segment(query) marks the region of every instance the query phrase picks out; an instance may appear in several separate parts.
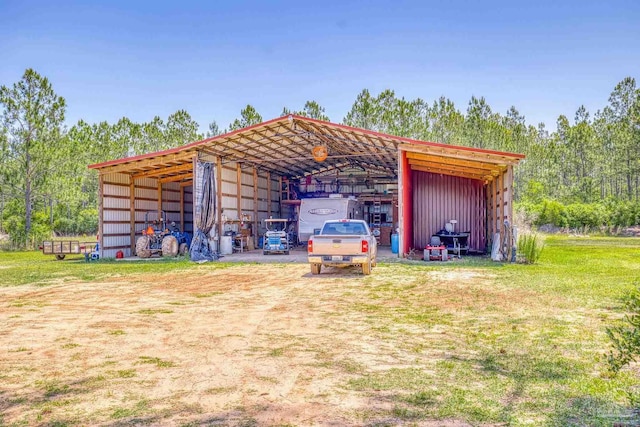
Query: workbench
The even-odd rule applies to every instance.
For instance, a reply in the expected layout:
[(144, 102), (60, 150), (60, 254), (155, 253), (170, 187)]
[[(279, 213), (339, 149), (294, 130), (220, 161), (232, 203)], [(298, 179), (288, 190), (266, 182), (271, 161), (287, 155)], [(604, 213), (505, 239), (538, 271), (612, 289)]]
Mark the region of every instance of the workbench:
[(461, 233), (439, 233), (432, 235), (438, 237), (442, 243), (450, 253), (453, 253), (459, 256), (463, 253), (467, 254), (469, 250), (469, 244), (468, 242), (470, 233), (466, 232)]

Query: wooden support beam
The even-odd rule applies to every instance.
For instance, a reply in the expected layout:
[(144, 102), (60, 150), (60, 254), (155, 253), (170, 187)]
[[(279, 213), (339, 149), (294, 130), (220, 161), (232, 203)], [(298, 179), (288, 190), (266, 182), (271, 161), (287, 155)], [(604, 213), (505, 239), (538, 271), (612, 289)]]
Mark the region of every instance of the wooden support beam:
[(272, 210), (271, 203), (271, 173), (267, 171), (267, 218), (271, 218), (271, 208)]
[(258, 175), (257, 168), (253, 167), (253, 172), (253, 227), (252, 231), (254, 235), (254, 242), (258, 242)]
[(241, 164), (239, 161), (236, 165), (236, 182), (237, 186), (236, 193), (236, 200), (237, 216), (238, 220), (242, 220), (242, 207), (241, 203), (242, 199), (242, 175)]
[(104, 250), (104, 240), (103, 236), (104, 232), (104, 205), (103, 201), (104, 197), (104, 178), (103, 174), (99, 174), (98, 200), (98, 209), (99, 223), (98, 228), (99, 258), (102, 259)]
[(216, 212), (218, 228), (218, 252), (220, 249), (221, 237), (224, 233), (222, 221), (222, 159), (219, 155), (216, 160), (216, 205), (217, 207)]
[[(192, 232), (195, 236), (196, 229), (197, 230), (195, 217), (196, 215), (196, 202), (197, 204), (195, 186), (197, 182), (197, 166), (198, 154), (195, 154), (191, 160), (193, 177), (191, 182), (192, 188), (192, 192), (191, 196), (192, 202)], [(187, 182), (181, 182), (180, 184), (181, 190), (183, 187), (183, 183), (186, 187)]]
[(493, 217), (492, 199), (493, 195), (493, 185), (494, 181), (487, 184), (486, 199), (487, 221), (487, 226), (488, 244), (490, 245), (493, 235), (493, 223), (492, 225)]
[(447, 170), (443, 169), (439, 169), (430, 167), (416, 166), (411, 166), (411, 169), (424, 172), (447, 175), (479, 180), (483, 181), (487, 178), (486, 176), (467, 173)]
[(478, 197), (477, 204), (477, 212), (482, 218), (481, 226), (478, 231), (480, 241), (484, 242), (484, 248), (486, 251), (488, 239), (486, 238), (487, 234), (487, 209), (486, 211), (487, 202), (486, 198), (487, 194), (487, 190), (488, 186), (486, 184), (479, 190), (484, 198), (484, 206), (483, 203), (482, 197)]
[[(299, 177), (311, 174), (321, 173), (347, 164), (349, 163), (341, 163), (327, 164), (327, 162), (321, 163), (316, 162), (311, 158), (310, 153), (303, 149), (303, 153), (296, 160), (295, 167), (291, 167), (282, 174), (297, 176)], [(301, 135), (305, 129), (301, 126), (300, 134), (291, 135), (291, 138), (283, 134), (277, 135), (287, 143), (282, 147), (297, 153), (299, 153), (298, 146), (309, 144), (313, 144), (314, 141)], [(289, 159), (291, 160), (292, 156), (288, 155)], [(267, 127), (268, 131), (273, 129)], [(290, 147), (296, 147), (295, 150)], [(328, 159), (333, 158), (330, 155)], [(306, 131), (309, 133), (314, 133), (312, 132)], [(320, 165), (325, 164), (325, 166)]]
[(425, 161), (420, 160), (410, 159), (409, 164), (413, 166), (420, 166), (440, 169), (443, 170), (448, 170), (468, 173), (485, 176), (495, 176), (499, 175), (500, 171), (499, 170), (483, 168), (477, 168), (465, 166), (450, 165), (441, 163), (433, 163)]
[(278, 193), (279, 211), (279, 215), (278, 213), (279, 218), (282, 218), (283, 217), (282, 210), (282, 189), (283, 181), (282, 176), (279, 176), (278, 181), (279, 189)]
[(498, 231), (497, 224), (498, 220), (497, 201), (497, 196), (498, 180), (494, 180), (493, 182), (492, 189), (492, 202), (491, 209), (493, 214), (492, 229), (492, 240), (493, 238), (493, 234), (494, 234)]
[(485, 211), (485, 221), (484, 228), (487, 239), (486, 240), (486, 249), (490, 250), (490, 243), (491, 223), (490, 200), (491, 187), (491, 183), (487, 183), (484, 185)]
[(130, 248), (130, 255), (133, 256), (135, 251), (135, 212), (136, 214), (135, 207), (135, 178), (132, 176), (130, 176), (130, 184), (129, 188), (130, 196)]
[(187, 180), (189, 181), (184, 181), (179, 184), (181, 188), (183, 188), (189, 186), (193, 186), (193, 180)]
[(512, 226), (514, 225), (513, 206), (513, 195), (514, 173), (514, 169), (512, 165), (509, 165), (507, 172), (507, 181), (506, 185), (508, 189), (506, 193), (507, 197), (507, 203), (506, 210), (508, 218), (507, 218), (510, 222)]
[[(311, 158), (311, 154), (300, 147), (285, 136), (282, 135), (279, 137), (289, 143), (284, 143), (256, 130), (257, 131), (252, 132), (260, 137), (268, 140), (272, 144), (276, 146), (276, 151), (280, 151), (284, 152), (287, 150), (294, 152), (296, 157), (300, 159), (291, 161), (292, 165), (298, 165), (302, 162), (306, 168), (311, 163), (305, 163)], [(282, 159), (289, 162), (293, 156), (290, 155), (286, 157)], [(277, 133), (269, 127), (265, 127), (266, 131)], [(255, 142), (256, 140), (247, 137), (251, 142)]]
[[(338, 135), (327, 128), (319, 126), (314, 123), (303, 123), (299, 122), (300, 127), (312, 133), (316, 137), (333, 149), (334, 152), (342, 152), (341, 147), (346, 147), (353, 152), (362, 151), (364, 145), (369, 151), (373, 151), (373, 155), (376, 156), (380, 164), (388, 165), (386, 161), (378, 151), (374, 144), (363, 142), (354, 134), (353, 139)], [(327, 133), (331, 136), (328, 136), (324, 133)], [(356, 141), (360, 144), (355, 144)]]
[(157, 168), (164, 165), (171, 166), (175, 163), (180, 163), (184, 160), (193, 157), (193, 151), (186, 151), (178, 153), (155, 157), (105, 167), (100, 169), (101, 174), (121, 172), (133, 172), (141, 169), (150, 168)]
[(409, 146), (405, 144), (400, 146), (402, 150), (409, 152), (414, 152), (434, 155), (440, 157), (464, 160), (476, 161), (500, 165), (517, 164), (520, 159), (518, 158), (509, 157), (496, 153), (488, 153), (471, 151), (458, 149), (454, 147), (434, 147), (430, 146), (413, 144)]
[[(210, 150), (207, 152), (218, 157), (224, 157), (228, 160), (225, 162), (235, 162), (239, 161), (243, 163), (252, 165), (259, 164), (265, 162), (265, 167), (283, 174), (289, 173), (298, 164), (294, 161), (290, 161), (288, 165), (281, 166), (276, 162), (271, 161), (267, 162), (264, 161), (266, 154), (255, 149), (251, 149), (242, 151), (235, 148), (233, 146), (225, 145), (219, 150), (208, 149)], [(255, 141), (245, 136), (244, 139), (250, 141)], [(281, 152), (286, 153), (285, 147)], [(288, 157), (284, 160), (290, 160)], [(279, 161), (283, 159), (280, 157)]]
[(161, 183), (158, 179), (157, 196), (158, 200), (157, 201), (158, 219), (162, 218), (162, 181)]
[[(198, 148), (198, 152), (199, 152), (201, 156), (200, 158), (206, 161), (214, 161), (217, 156), (218, 158), (219, 154), (219, 153), (213, 151), (206, 147), (202, 146)], [(205, 154), (209, 157), (208, 158), (204, 158), (201, 154)]]
[(506, 169), (506, 166), (501, 164), (491, 163), (475, 160), (465, 160), (439, 155), (435, 155), (423, 153), (418, 153), (410, 151), (407, 151), (407, 159), (425, 161), (432, 163), (439, 163), (449, 165), (464, 166), (482, 169), (495, 170), (502, 171)]
[[(392, 171), (397, 168), (397, 162), (396, 158), (397, 152), (397, 148), (395, 145), (392, 147), (379, 137), (374, 140), (380, 143), (378, 147), (369, 136), (365, 137), (365, 141), (359, 138), (359, 134), (355, 133), (347, 134), (341, 130), (337, 129), (335, 131), (328, 127), (323, 126), (322, 129), (330, 134), (340, 142), (344, 143), (346, 141), (348, 142), (354, 140), (360, 144), (360, 149), (364, 148), (365, 149), (374, 150), (374, 153), (379, 160), (378, 164)], [(377, 150), (382, 149), (382, 154)]]
[(185, 233), (185, 227), (184, 222), (185, 217), (184, 212), (185, 214), (184, 203), (184, 187), (180, 185), (180, 228), (181, 232)]
[(163, 167), (158, 169), (154, 169), (147, 171), (139, 173), (133, 175), (133, 178), (136, 179), (146, 177), (152, 177), (170, 174), (179, 172), (188, 171), (192, 171), (193, 166), (191, 161), (188, 161), (187, 163), (174, 166)]
[[(497, 180), (499, 193), (498, 204), (498, 229), (503, 231), (504, 213), (504, 173), (499, 176)], [(503, 237), (501, 233), (501, 239), (504, 239), (504, 235)]]
[(174, 182), (186, 180), (192, 180), (193, 178), (193, 174), (194, 173), (190, 172), (189, 173), (185, 173), (180, 175), (171, 176), (157, 179), (161, 183), (163, 183)]

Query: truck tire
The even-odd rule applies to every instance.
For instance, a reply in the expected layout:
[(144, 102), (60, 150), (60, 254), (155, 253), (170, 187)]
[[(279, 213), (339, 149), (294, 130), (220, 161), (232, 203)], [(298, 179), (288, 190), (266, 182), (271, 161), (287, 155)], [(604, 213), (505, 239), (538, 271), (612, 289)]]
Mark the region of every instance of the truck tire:
[(323, 264), (313, 263), (311, 265), (311, 272), (313, 275), (317, 275), (320, 274), (322, 265)]
[(55, 256), (57, 260), (63, 260), (65, 258), (65, 254), (56, 254)]
[(162, 243), (162, 257), (174, 257), (178, 255), (179, 245), (176, 237), (170, 235), (163, 238)]
[(369, 261), (362, 264), (362, 274), (365, 275), (370, 275), (371, 273), (371, 261)]
[(148, 258), (151, 256), (150, 243), (150, 237), (145, 235), (140, 237), (136, 242), (136, 255), (140, 258)]
[(289, 250), (285, 250), (287, 251), (284, 251), (284, 255), (289, 255), (290, 254)]
[(188, 249), (187, 245), (186, 243), (182, 243), (179, 245), (179, 249), (178, 252), (180, 255), (184, 255), (187, 253)]

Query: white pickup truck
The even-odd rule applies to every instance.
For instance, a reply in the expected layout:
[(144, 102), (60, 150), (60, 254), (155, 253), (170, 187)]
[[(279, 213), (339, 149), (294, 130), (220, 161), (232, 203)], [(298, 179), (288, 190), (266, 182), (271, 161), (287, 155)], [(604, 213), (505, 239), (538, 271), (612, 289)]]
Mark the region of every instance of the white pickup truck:
[(354, 220), (344, 219), (342, 220), (330, 220), (325, 222), (319, 234), (311, 236), (308, 241), (308, 260), (311, 266), (311, 274), (319, 274), (323, 265), (356, 265), (361, 266), (363, 275), (370, 275), (372, 267), (376, 266), (377, 244), (376, 239), (372, 234), (366, 222), (362, 220)]

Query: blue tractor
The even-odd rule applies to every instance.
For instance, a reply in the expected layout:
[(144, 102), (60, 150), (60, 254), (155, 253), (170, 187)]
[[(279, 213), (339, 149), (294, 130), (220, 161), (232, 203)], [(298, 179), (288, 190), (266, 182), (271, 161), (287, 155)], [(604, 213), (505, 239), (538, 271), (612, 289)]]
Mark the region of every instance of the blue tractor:
[(141, 258), (148, 258), (155, 254), (159, 254), (165, 257), (176, 257), (178, 254), (183, 255), (188, 251), (192, 238), (190, 233), (181, 232), (175, 222), (166, 223), (166, 214), (162, 210), (160, 218), (157, 211), (145, 212), (145, 226), (142, 232), (142, 236), (137, 239), (136, 244), (136, 255)]

